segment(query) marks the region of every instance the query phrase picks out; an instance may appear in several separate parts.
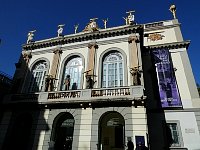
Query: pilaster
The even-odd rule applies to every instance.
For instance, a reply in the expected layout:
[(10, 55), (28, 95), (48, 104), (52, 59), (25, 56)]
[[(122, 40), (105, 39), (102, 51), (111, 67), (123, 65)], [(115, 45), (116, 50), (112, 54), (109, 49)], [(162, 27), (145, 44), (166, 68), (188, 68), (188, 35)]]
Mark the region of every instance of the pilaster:
[(87, 75), (89, 75), (93, 76), (94, 75), (95, 61), (96, 50), (98, 49), (98, 46), (96, 42), (92, 42), (88, 44), (88, 62), (87, 71), (88, 71)]

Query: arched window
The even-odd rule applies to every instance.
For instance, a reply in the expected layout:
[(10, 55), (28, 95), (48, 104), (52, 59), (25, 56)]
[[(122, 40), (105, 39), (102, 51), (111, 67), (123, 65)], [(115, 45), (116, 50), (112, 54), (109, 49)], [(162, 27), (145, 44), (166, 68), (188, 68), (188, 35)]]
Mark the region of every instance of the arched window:
[(30, 84), (29, 89), (30, 92), (35, 92), (42, 91), (42, 90), (44, 86), (44, 82), (45, 76), (47, 72), (47, 65), (46, 61), (42, 61), (38, 62), (38, 63), (34, 65), (31, 76)]
[(124, 66), (123, 59), (122, 55), (118, 52), (111, 52), (113, 53), (109, 53), (103, 60), (103, 74), (102, 87), (112, 87), (123, 86), (124, 82)]
[[(64, 73), (62, 83), (62, 90), (72, 89), (73, 90), (82, 88), (81, 87), (81, 79), (83, 66), (82, 63), (82, 58), (78, 57), (74, 57), (76, 58), (73, 58), (66, 63), (64, 69)], [(67, 85), (66, 81), (69, 76), (70, 80), (69, 88), (66, 87)]]

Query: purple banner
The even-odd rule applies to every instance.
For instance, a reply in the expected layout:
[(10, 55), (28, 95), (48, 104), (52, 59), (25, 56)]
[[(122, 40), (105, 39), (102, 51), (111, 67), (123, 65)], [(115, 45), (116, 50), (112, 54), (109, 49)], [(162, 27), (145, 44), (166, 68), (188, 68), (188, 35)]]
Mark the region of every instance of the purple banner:
[(170, 57), (169, 50), (163, 49), (161, 50), (153, 50), (153, 55), (154, 61), (156, 68), (158, 82), (161, 104), (163, 108), (172, 107), (182, 107), (181, 99), (180, 98), (178, 89), (174, 72), (174, 70)]

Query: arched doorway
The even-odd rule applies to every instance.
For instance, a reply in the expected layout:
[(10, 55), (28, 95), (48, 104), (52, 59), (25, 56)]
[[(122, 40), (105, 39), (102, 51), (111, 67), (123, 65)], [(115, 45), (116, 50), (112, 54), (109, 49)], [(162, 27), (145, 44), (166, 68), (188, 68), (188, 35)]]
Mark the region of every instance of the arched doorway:
[(55, 150), (71, 150), (72, 148), (73, 137), (74, 127), (74, 117), (69, 113), (60, 113), (55, 119), (53, 124), (53, 128), (51, 141), (53, 141), (55, 142), (54, 147)]
[(123, 116), (117, 112), (107, 112), (100, 118), (99, 125), (99, 132), (100, 130), (99, 139), (98, 150), (124, 150), (125, 136), (124, 132), (125, 130), (125, 122)]

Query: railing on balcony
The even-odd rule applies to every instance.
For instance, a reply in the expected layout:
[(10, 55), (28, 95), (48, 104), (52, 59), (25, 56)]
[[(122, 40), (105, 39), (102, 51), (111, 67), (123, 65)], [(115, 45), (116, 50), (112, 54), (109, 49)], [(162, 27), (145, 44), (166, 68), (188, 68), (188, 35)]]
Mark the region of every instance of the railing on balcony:
[(5, 98), (4, 101), (5, 103), (9, 102), (9, 98), (12, 102), (21, 102), (19, 101), (27, 102), (31, 102), (46, 103), (54, 101), (54, 102), (58, 101), (59, 102), (63, 101), (68, 101), (73, 100), (73, 102), (78, 101), (89, 101), (105, 99), (123, 99), (123, 98), (132, 100), (134, 99), (138, 100), (144, 96), (143, 90), (143, 86), (127, 86), (129, 87), (125, 87), (105, 88), (93, 89), (73, 90), (65, 91), (45, 92), (34, 93), (24, 94), (17, 94), (11, 96), (11, 98), (9, 94), (8, 96), (10, 97)]
[(139, 97), (143, 96), (143, 86), (133, 86), (129, 87), (121, 87), (109, 88), (91, 89), (67, 91), (49, 92), (48, 95), (47, 99), (51, 100), (62, 99), (91, 99), (107, 97), (123, 97), (127, 96), (132, 97)]
[(121, 96), (130, 95), (130, 88), (126, 87), (124, 88), (113, 88), (115, 89), (111, 88), (110, 89), (106, 88), (98, 89), (93, 89), (92, 91), (92, 95), (90, 96), (94, 97), (109, 96)]

